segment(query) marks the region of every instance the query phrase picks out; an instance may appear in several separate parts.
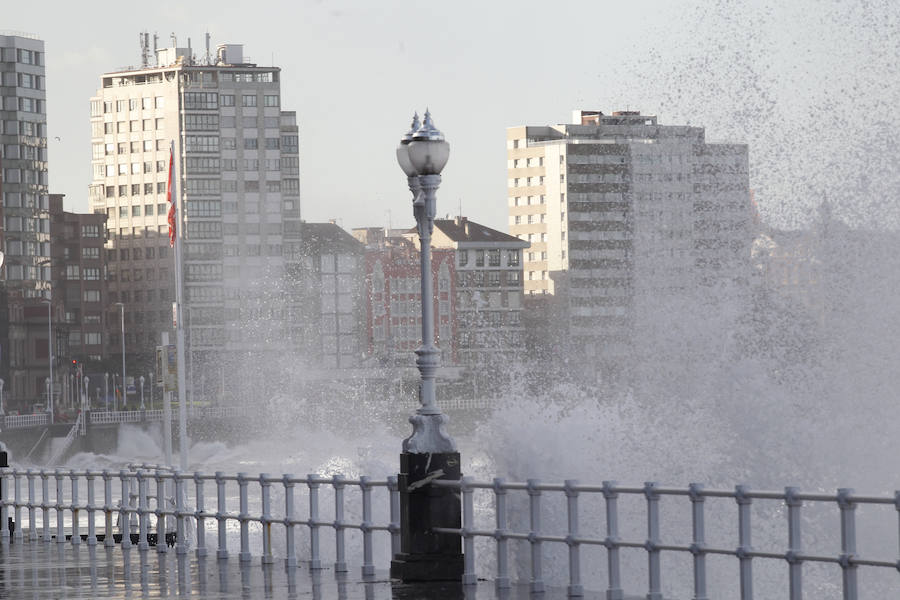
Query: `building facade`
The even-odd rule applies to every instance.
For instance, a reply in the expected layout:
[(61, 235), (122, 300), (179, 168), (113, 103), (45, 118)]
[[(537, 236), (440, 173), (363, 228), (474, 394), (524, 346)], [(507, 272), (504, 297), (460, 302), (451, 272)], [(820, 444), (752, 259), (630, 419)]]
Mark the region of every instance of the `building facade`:
[[(247, 358), (285, 352), (290, 338), (280, 335), (285, 325), (285, 313), (280, 306), (285, 279), (285, 234), (296, 235), (300, 217), (298, 138), (295, 113), (281, 110), (280, 68), (259, 66), (244, 59), (242, 45), (220, 45), (215, 55), (197, 61), (190, 48), (173, 47), (157, 50), (154, 65), (145, 53), (144, 64), (138, 69), (103, 74), (97, 94), (91, 101), (93, 159), (92, 208), (108, 215), (110, 300), (125, 304), (126, 353), (139, 357), (152, 353), (162, 331), (172, 330), (175, 286), (173, 254), (168, 238), (166, 191), (170, 144), (174, 144), (181, 203), (183, 254), (184, 307), (191, 373), (214, 367), (226, 377), (241, 377), (227, 363), (247, 364)], [(118, 334), (112, 333), (110, 342), (118, 344)]]
[[(411, 353), (422, 345), (421, 304), (421, 280), (420, 253), (410, 237), (416, 235), (407, 231), (401, 236), (371, 228), (353, 230), (357, 238), (366, 241), (365, 263), (367, 354), (377, 365), (408, 365)], [(432, 252), (432, 272), (434, 297), (434, 333), (436, 344), (441, 352), (441, 365), (448, 366), (456, 364), (456, 323), (455, 258), (453, 250), (436, 248)]]
[(455, 269), (453, 302), (455, 306), (456, 324), (454, 337), (457, 365), (482, 368), (495, 361), (506, 363), (521, 356), (524, 345), (524, 328), (522, 319), (523, 301), (523, 251), (530, 245), (520, 239), (477, 223), (462, 216), (452, 220), (436, 219), (432, 245), (437, 250), (450, 250), (454, 255)]
[[(47, 306), (40, 302), (51, 298), (51, 268), (48, 176), (45, 59), (44, 42), (30, 35), (0, 35), (0, 195), (0, 217), (3, 221), (3, 231), (0, 238), (4, 258), (0, 276), (2, 283), (0, 302), (0, 376), (4, 381), (4, 398), (23, 406), (40, 401), (45, 397), (45, 380), (49, 372), (47, 336), (46, 332)], [(42, 313), (44, 326), (42, 335), (36, 332)], [(53, 298), (54, 310), (59, 311), (57, 299)]]
[(708, 143), (702, 127), (660, 125), (655, 117), (628, 110), (607, 115), (599, 111), (576, 111), (571, 124), (514, 127), (507, 130), (509, 231), (531, 245), (524, 258), (524, 292), (533, 297), (545, 296), (551, 318), (576, 350), (588, 358), (631, 355), (641, 330), (662, 313), (660, 302), (681, 302), (701, 288), (725, 295), (747, 284), (749, 247), (752, 240), (752, 219), (748, 175), (747, 145)]

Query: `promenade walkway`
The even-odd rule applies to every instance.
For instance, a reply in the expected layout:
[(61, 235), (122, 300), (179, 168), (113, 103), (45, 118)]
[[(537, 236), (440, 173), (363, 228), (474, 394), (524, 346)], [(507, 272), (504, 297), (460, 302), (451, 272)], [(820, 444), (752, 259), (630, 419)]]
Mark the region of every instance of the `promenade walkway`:
[[(178, 555), (173, 551), (158, 553), (154, 547), (144, 551), (129, 549), (36, 542), (0, 544), (0, 598), (85, 598), (184, 597), (221, 600), (241, 598), (337, 600), (455, 600), (488, 599), (516, 600), (532, 598), (527, 584), (497, 592), (493, 582), (484, 581), (472, 586), (457, 584), (438, 584), (416, 585), (391, 582), (385, 572), (377, 572), (374, 577), (361, 579), (359, 567), (352, 567), (349, 573), (338, 576), (330, 569), (312, 571), (305, 566), (287, 569), (281, 564), (261, 565), (259, 557), (248, 563), (236, 559), (197, 558), (192, 554)], [(541, 596), (544, 600), (560, 600), (567, 597), (565, 588), (550, 588)], [(606, 594), (586, 592), (585, 600), (601, 600)]]

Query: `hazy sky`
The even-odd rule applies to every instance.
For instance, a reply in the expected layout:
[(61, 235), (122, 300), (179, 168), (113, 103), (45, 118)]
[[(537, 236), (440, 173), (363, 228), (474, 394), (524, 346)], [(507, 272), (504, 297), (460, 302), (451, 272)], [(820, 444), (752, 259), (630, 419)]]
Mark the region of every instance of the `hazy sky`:
[(659, 115), (661, 123), (706, 125), (708, 138), (749, 142), (752, 184), (764, 218), (782, 224), (800, 224), (827, 193), (843, 216), (871, 223), (898, 222), (897, 127), (893, 113), (900, 102), (897, 58), (900, 54), (900, 8), (891, 0), (864, 2), (791, 1), (675, 1), (447, 2), (347, 1), (193, 2), (158, 0), (131, 11), (126, 3), (105, 1), (48, 3), (37, 10), (3, 14), (2, 28), (33, 32), (46, 41), (51, 192), (67, 194), (67, 210), (86, 211), (90, 176), (89, 101), (103, 72), (139, 64), (138, 32), (147, 30), (167, 46), (173, 31), (182, 47), (190, 36), (195, 54), (202, 55), (205, 32), (210, 31), (213, 43), (241, 43), (252, 62), (282, 67), (283, 109), (297, 111), (301, 141), (301, 196), (305, 220), (337, 219), (344, 227), (412, 224), (410, 200), (393, 152), (398, 139), (407, 129), (413, 111), (429, 107), (451, 145), (451, 156), (438, 197), (438, 214), (462, 212), (474, 219), (506, 231), (506, 126), (567, 122), (573, 108), (630, 109)]

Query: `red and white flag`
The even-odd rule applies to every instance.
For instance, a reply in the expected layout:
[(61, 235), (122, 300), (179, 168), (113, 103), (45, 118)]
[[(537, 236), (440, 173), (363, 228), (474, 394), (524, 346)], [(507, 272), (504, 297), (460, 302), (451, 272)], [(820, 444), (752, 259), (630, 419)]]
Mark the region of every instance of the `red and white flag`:
[(169, 205), (168, 215), (167, 219), (169, 227), (169, 235), (170, 247), (174, 247), (176, 234), (176, 210), (175, 199), (172, 193), (173, 184), (174, 150), (174, 141), (170, 145), (170, 156), (167, 189), (167, 201)]

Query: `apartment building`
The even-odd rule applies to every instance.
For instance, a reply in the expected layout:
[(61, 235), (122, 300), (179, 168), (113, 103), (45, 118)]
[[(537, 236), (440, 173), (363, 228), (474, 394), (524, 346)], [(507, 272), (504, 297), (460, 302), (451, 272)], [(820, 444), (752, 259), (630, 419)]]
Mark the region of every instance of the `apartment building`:
[[(116, 355), (118, 348), (109, 346), (106, 309), (108, 301), (107, 281), (105, 275), (107, 262), (106, 249), (106, 214), (80, 214), (63, 211), (63, 194), (50, 194), (50, 205), (53, 266), (53, 287), (63, 306), (63, 310), (60, 333), (66, 336), (63, 344), (68, 350), (59, 356), (67, 361), (97, 363), (111, 355)], [(112, 319), (109, 328), (119, 329), (120, 320)]]
[[(36, 402), (45, 395), (45, 380), (49, 372), (47, 329), (47, 305), (40, 302), (49, 299), (54, 303), (49, 315), (58, 317), (60, 308), (58, 298), (51, 298), (51, 268), (48, 175), (45, 59), (44, 41), (25, 34), (0, 35), (0, 195), (0, 215), (3, 225), (0, 239), (3, 255), (0, 296), (0, 376), (5, 381), (4, 395), (12, 404)], [(43, 333), (38, 332), (43, 314)]]
[(523, 298), (523, 251), (530, 245), (518, 238), (485, 226), (461, 216), (454, 219), (435, 219), (432, 241), (434, 250), (452, 250), (455, 260), (454, 302), (457, 322), (455, 341), (458, 365), (480, 367), (497, 360), (506, 363), (521, 355), (524, 345), (524, 330), (522, 320)]
[(561, 327), (572, 346), (588, 357), (631, 354), (636, 332), (658, 317), (661, 302), (703, 289), (721, 294), (747, 284), (749, 247), (752, 240), (747, 145), (707, 142), (703, 127), (661, 125), (656, 118), (633, 111), (612, 112), (576, 111), (570, 124), (512, 127), (507, 130), (509, 232), (532, 245), (524, 256), (524, 292), (535, 300), (549, 295), (547, 304), (556, 307), (554, 327)]
[[(281, 110), (280, 68), (259, 66), (244, 56), (242, 44), (219, 45), (215, 53), (198, 59), (191, 48), (174, 46), (157, 50), (153, 61), (145, 48), (142, 67), (103, 74), (96, 96), (91, 99), (93, 161), (92, 210), (108, 215), (110, 301), (125, 304), (125, 351), (136, 359), (147, 357), (158, 343), (160, 332), (173, 328), (174, 264), (168, 238), (166, 186), (170, 146), (173, 142), (181, 202), (186, 335), (192, 372), (203, 372), (206, 365), (238, 379), (240, 370), (223, 367), (223, 361), (245, 366), (248, 358), (288, 351), (288, 337), (280, 335), (285, 325), (282, 294), (285, 283), (285, 234), (296, 236), (300, 220), (298, 137), (295, 112)], [(111, 334), (111, 343), (118, 344), (117, 334)]]
[[(354, 235), (366, 244), (365, 263), (367, 338), (367, 354), (383, 365), (408, 365), (411, 353), (422, 345), (421, 305), (421, 276), (420, 253), (412, 238), (415, 234), (405, 230), (399, 235), (395, 232), (371, 228), (354, 230)], [(441, 352), (441, 365), (446, 366), (457, 364), (456, 339), (455, 257), (453, 250), (436, 248), (432, 252), (432, 282), (434, 293), (434, 341)]]

